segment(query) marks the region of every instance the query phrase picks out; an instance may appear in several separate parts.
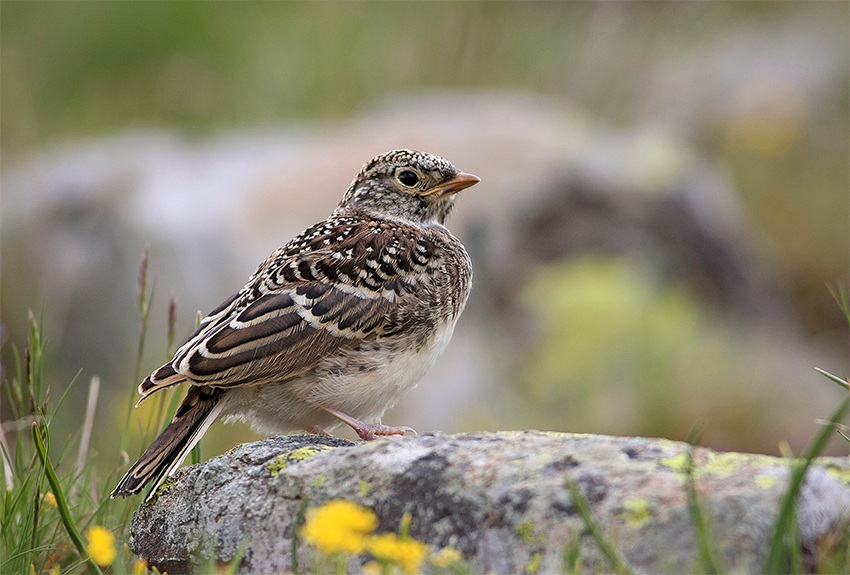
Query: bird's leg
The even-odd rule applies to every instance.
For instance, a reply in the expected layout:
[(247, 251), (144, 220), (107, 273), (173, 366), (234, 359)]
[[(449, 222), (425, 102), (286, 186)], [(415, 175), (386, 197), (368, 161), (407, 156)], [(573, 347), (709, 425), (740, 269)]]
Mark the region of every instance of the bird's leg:
[(410, 432), (416, 435), (416, 432), (412, 428), (404, 426), (389, 426), (379, 423), (368, 424), (339, 411), (331, 408), (323, 407), (324, 410), (352, 428), (362, 440), (368, 441), (376, 439), (381, 436), (403, 435)]
[(312, 426), (306, 429), (307, 433), (317, 435), (328, 437), (332, 437), (334, 436), (322, 428), (317, 426)]

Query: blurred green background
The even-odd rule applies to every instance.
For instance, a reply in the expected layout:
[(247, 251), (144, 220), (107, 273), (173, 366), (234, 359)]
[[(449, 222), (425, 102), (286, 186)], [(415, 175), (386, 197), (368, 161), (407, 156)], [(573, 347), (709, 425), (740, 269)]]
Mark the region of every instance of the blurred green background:
[[(521, 92), (561, 100), (614, 130), (629, 131), (660, 120), (731, 182), (749, 229), (768, 246), (769, 262), (787, 298), (792, 327), (787, 337), (800, 344), (799, 359), (842, 374), (847, 370), (848, 331), (827, 286), (848, 283), (850, 85), (848, 56), (850, 5), (844, 2), (630, 2), (237, 2), (23, 2), (4, 0), (0, 7), (0, 166), (5, 171), (46, 150), (140, 127), (157, 127), (197, 141), (246, 127), (320, 127), (325, 130), (391, 99), (417, 98), (430, 92)], [(788, 355), (787, 340), (755, 340), (738, 325), (746, 320), (718, 312), (685, 286), (659, 285), (641, 274), (640, 263), (591, 255), (538, 264), (505, 306), (469, 304), (483, 325), (510, 326), (510, 314), (498, 317), (504, 307), (525, 315), (531, 325), (495, 394), (501, 405), (472, 401), (449, 430), (526, 427), (685, 438), (693, 424), (704, 425), (709, 446), (775, 453), (783, 440), (799, 450), (837, 392), (815, 375), (771, 369), (772, 358)], [(2, 267), (4, 365), (10, 365), (9, 347), (23, 345), (26, 306), (51, 315), (51, 302), (39, 300), (33, 287), (51, 279), (16, 255), (30, 248), (4, 233)], [(108, 426), (123, 427), (132, 369), (105, 382), (101, 413), (107, 423), (96, 443), (103, 453), (110, 453)], [(125, 306), (126, 337), (102, 354), (116, 354), (131, 366), (138, 322), (133, 306)], [(216, 453), (251, 434), (216, 427), (207, 453)], [(162, 356), (161, 336), (156, 356), (145, 359), (143, 372), (156, 368)], [(51, 383), (62, 390), (70, 371), (56, 370)], [(735, 65), (751, 61), (755, 76), (742, 77)], [(62, 349), (53, 346), (47, 360), (63, 366)], [(199, 306), (190, 293), (180, 293), (188, 308)], [(133, 276), (115, 279), (131, 292)], [(782, 422), (804, 420), (792, 433)], [(61, 341), (63, 335), (47, 331), (47, 341)], [(534, 304), (550, 300), (545, 314)]]
[[(683, 53), (716, 42), (774, 28), (778, 46), (798, 21), (802, 32), (821, 25), (824, 41), (837, 43), (846, 38), (847, 6), (842, 2), (718, 2), (714, 3), (498, 2), (391, 3), (293, 2), (8, 2), (2, 6), (2, 160), (7, 163), (22, 153), (62, 139), (91, 135), (135, 125), (163, 125), (198, 135), (234, 126), (338, 118), (372, 106), (377, 99), (439, 89), (514, 89), (560, 96), (619, 127), (638, 123), (652, 101), (646, 77)], [(816, 322), (833, 307), (820, 282), (846, 268), (848, 83), (846, 79), (812, 110), (800, 102), (788, 102), (781, 117), (764, 117), (755, 109), (727, 124), (700, 126), (694, 142), (730, 170), (754, 220), (768, 232), (783, 256), (780, 265), (795, 281), (794, 292), (818, 302)], [(777, 90), (776, 99), (795, 97)], [(803, 67), (817, 62), (788, 62)]]

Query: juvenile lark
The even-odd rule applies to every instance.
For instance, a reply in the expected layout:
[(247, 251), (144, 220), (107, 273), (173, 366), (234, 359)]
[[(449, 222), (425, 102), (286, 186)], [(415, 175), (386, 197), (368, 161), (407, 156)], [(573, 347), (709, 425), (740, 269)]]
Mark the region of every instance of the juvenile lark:
[(188, 382), (188, 393), (171, 423), (129, 470), (112, 493), (112, 497), (136, 494), (152, 481), (157, 485), (176, 469), (212, 423), (220, 418), (246, 420), (260, 432), (275, 433), (303, 430), (322, 434), (344, 422), (366, 441), (385, 435), (402, 435), (411, 429), (380, 424), (382, 414), (419, 381), (448, 343), (471, 288), (471, 261), (462, 244), (442, 225), (453, 206), (456, 193), (480, 181), (478, 177), (458, 171), (451, 163), (437, 156), (409, 150), (397, 150), (379, 156), (364, 165), (329, 218), (309, 228), (265, 260), (241, 290), (212, 311), (166, 365), (159, 368), (139, 385), (140, 402), (158, 390)]

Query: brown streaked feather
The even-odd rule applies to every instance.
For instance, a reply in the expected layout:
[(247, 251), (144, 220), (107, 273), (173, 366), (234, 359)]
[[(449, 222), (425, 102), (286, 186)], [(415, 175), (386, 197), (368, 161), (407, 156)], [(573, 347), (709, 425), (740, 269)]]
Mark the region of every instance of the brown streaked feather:
[(139, 393), (143, 396), (136, 402), (136, 407), (153, 392), (182, 383), (186, 380), (185, 376), (176, 372), (170, 363), (162, 366), (142, 381), (138, 388)]
[(273, 380), (284, 381), (300, 374), (314, 366), (323, 355), (339, 348), (339, 341), (329, 332), (316, 330), (302, 322), (301, 328), (289, 337), (275, 338), (271, 336), (263, 340), (256, 341), (254, 348), (239, 352), (209, 355), (204, 347), (192, 350), (180, 365), (182, 372), (191, 374), (191, 379), (194, 385), (213, 385), (217, 387), (227, 387)]
[(192, 387), (182, 403), (170, 424), (154, 441), (140, 458), (127, 472), (113, 491), (111, 497), (132, 495), (142, 490), (147, 483), (155, 481), (151, 494), (155, 492), (156, 488), (167, 475), (178, 467), (209, 425), (216, 417), (221, 391)]
[(210, 325), (215, 323), (222, 318), (229, 316), (237, 305), (237, 300), (241, 293), (238, 292), (230, 297), (212, 311), (205, 317), (201, 321), (197, 329), (187, 338), (187, 342), (193, 339)]
[[(394, 320), (393, 303), (382, 297), (365, 298), (330, 287), (319, 300), (306, 299), (300, 304), (286, 298), (294, 310), (284, 315), (269, 312), (263, 316), (250, 315), (255, 318), (248, 322), (239, 322), (237, 318), (185, 351), (175, 367), (197, 386), (205, 384), (224, 387), (269, 381), (285, 381), (315, 367), (323, 358), (340, 349), (356, 347), (362, 341), (376, 338), (380, 332), (380, 326)], [(251, 305), (246, 311), (253, 311)]]
[(415, 229), (402, 223), (339, 217), (308, 229), (286, 246), (273, 253), (258, 269), (243, 289), (215, 309), (177, 352), (172, 362), (163, 366), (142, 383), (139, 391), (146, 396), (160, 389), (187, 380), (198, 386), (228, 387), (286, 380), (312, 369), (325, 357), (339, 349), (355, 347), (362, 341), (396, 333), (405, 325), (415, 321), (414, 307), (416, 302), (407, 286), (415, 284), (417, 276), (426, 273), (435, 256), (433, 242), (421, 237)]

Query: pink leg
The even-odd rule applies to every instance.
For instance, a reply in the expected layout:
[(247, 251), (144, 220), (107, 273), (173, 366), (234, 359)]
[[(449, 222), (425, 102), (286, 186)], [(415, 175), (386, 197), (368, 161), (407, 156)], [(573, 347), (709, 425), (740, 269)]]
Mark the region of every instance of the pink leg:
[(322, 428), (317, 426), (311, 426), (310, 428), (306, 429), (307, 433), (312, 434), (328, 437), (333, 437), (331, 434)]
[(404, 426), (389, 426), (379, 423), (367, 424), (335, 409), (327, 408), (321, 408), (352, 428), (360, 438), (366, 441), (374, 440), (381, 436), (403, 435), (410, 432), (416, 436), (416, 432), (412, 428)]

